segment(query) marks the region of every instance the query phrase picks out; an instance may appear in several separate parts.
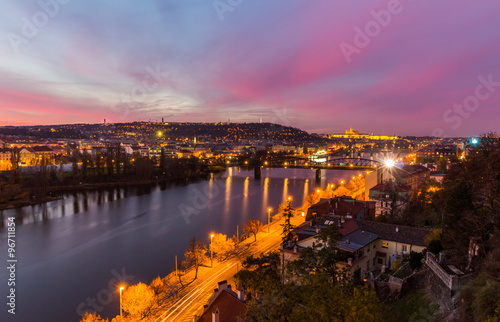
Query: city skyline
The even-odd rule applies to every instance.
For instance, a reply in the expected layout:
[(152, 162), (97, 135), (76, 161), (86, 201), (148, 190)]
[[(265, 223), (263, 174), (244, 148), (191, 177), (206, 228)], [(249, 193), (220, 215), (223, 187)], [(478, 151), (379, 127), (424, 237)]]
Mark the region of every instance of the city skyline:
[(215, 1), (200, 3), (196, 1), (152, 1), (141, 5), (47, 0), (3, 4), (5, 16), (0, 25), (3, 36), (0, 48), (0, 126), (48, 124), (119, 122), (158, 120), (198, 122), (256, 122), (273, 122), (317, 133), (341, 132), (350, 127), (365, 133), (430, 136), (472, 136), (499, 129), (500, 80), (498, 55), (500, 47), (496, 33), (500, 25), (495, 16), (500, 4), (487, 2), (458, 4), (449, 0), (434, 4), (401, 1), (361, 2), (354, 4), (327, 2), (276, 1), (270, 4), (262, 1)]

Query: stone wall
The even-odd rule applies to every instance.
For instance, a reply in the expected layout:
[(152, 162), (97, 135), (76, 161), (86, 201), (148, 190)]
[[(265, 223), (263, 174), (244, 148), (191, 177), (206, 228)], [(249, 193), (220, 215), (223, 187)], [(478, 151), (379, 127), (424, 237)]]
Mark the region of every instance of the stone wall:
[(450, 291), (455, 291), (466, 285), (471, 278), (473, 278), (473, 274), (463, 275), (465, 276), (450, 275), (446, 272), (436, 260), (435, 256), (430, 252), (426, 252), (426, 259), (425, 263), (436, 276), (443, 282), (445, 286), (449, 288)]

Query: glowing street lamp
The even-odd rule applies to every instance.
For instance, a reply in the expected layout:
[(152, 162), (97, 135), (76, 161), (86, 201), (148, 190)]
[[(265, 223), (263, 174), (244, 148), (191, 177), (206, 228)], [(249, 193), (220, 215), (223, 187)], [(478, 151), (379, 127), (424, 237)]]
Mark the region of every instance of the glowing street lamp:
[(388, 159), (384, 161), (385, 166), (390, 169), (391, 168), (395, 166), (395, 161), (391, 159)]
[(213, 242), (212, 244), (213, 240), (214, 234), (211, 234), (211, 243), (210, 247), (211, 251), (211, 269), (213, 266)]
[(316, 192), (317, 193), (319, 194), (320, 193), (320, 189), (317, 189)]
[(270, 206), (268, 209), (268, 234), (270, 231), (270, 214), (272, 210), (272, 209)]
[(119, 288), (120, 296), (120, 320), (122, 320), (122, 292), (124, 288), (124, 286), (122, 286)]

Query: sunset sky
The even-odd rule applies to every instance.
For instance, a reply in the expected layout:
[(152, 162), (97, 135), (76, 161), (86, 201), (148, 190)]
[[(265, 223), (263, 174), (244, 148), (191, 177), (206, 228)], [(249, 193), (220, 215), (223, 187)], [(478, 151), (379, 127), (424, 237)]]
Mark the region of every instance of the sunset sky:
[[(350, 127), (365, 133), (412, 135), (469, 136), (500, 129), (500, 1), (473, 1), (398, 1), (280, 0), (226, 0), (86, 1), (68, 0), (14, 1), (0, 0), (0, 125), (20, 125), (74, 123), (118, 122), (142, 120), (207, 121), (257, 122), (261, 119), (320, 133), (342, 132)], [(466, 103), (469, 109), (453, 106)]]

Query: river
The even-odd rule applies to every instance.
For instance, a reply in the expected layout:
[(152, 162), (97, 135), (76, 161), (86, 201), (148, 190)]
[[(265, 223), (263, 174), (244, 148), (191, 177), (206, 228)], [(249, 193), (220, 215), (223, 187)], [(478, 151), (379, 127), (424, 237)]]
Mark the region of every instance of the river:
[(119, 278), (130, 284), (141, 282), (150, 283), (153, 278), (169, 274), (175, 266), (175, 254), (181, 260), (185, 248), (192, 235), (209, 243), (211, 231), (234, 236), (238, 225), (241, 233), (244, 222), (256, 218), (267, 224), (267, 207), (273, 207), (273, 214), (289, 195), (293, 197), (292, 206), (299, 206), (306, 195), (318, 187), (326, 187), (327, 183), (338, 183), (364, 171), (326, 170), (320, 183), (315, 180), (315, 171), (307, 169), (263, 169), (261, 179), (253, 179), (253, 171), (237, 168), (230, 168), (223, 174), (215, 176), (209, 180), (182, 185), (174, 184), (161, 184), (154, 186), (117, 189), (64, 195), (62, 199), (45, 204), (4, 211), (0, 212), (3, 223), (0, 227), (0, 254), (1, 264), (7, 266), (7, 219), (15, 216), (16, 230), (16, 316), (7, 313), (7, 304), (9, 271), (5, 268), (0, 271), (0, 290), (4, 303), (0, 312), (0, 321), (80, 321), (78, 313), (94, 306), (102, 317), (112, 317), (119, 314), (119, 295), (114, 287)]

